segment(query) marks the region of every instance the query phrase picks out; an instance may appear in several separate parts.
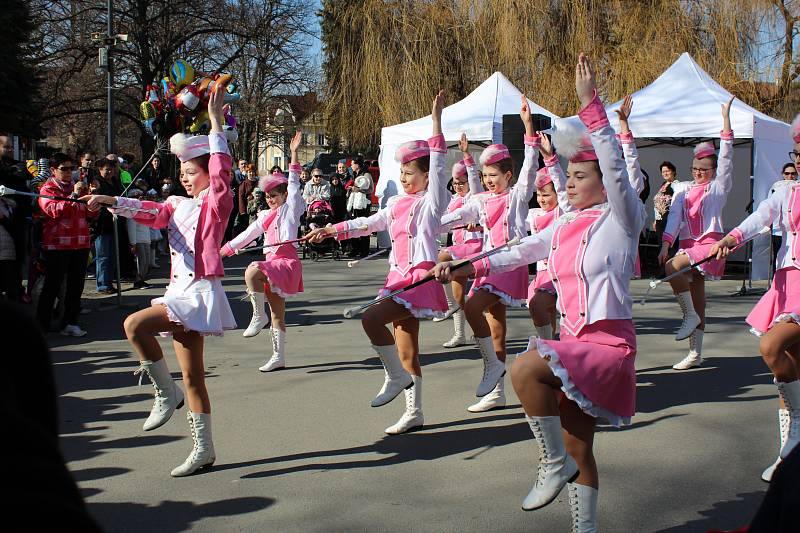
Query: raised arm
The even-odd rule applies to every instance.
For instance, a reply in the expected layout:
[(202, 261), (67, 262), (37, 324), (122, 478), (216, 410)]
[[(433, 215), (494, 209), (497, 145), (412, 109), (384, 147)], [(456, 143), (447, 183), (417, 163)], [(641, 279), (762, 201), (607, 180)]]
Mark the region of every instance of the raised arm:
[(538, 168), (538, 154), (541, 143), (540, 138), (534, 130), (532, 115), (525, 95), (523, 93), (520, 115), (525, 126), (524, 145), (524, 159), (517, 183), (514, 188), (517, 195), (519, 195), (519, 200), (526, 203), (530, 201), (535, 191), (535, 179)]
[(438, 227), (440, 220), (446, 211), (450, 198), (447, 188), (448, 181), (445, 171), (445, 160), (447, 149), (444, 137), (441, 128), (441, 116), (444, 105), (444, 91), (440, 90), (434, 99), (432, 105), (432, 137), (427, 141), (430, 148), (430, 160), (428, 176), (428, 186), (425, 196), (425, 202), (428, 207), (432, 225)]
[(558, 206), (562, 213), (568, 212), (573, 209), (569, 203), (566, 188), (566, 177), (553, 147), (549, 136), (543, 132), (538, 132), (541, 139), (541, 151), (544, 161), (545, 166), (547, 169), (557, 195)]
[(721, 131), (720, 144), (716, 177), (712, 186), (722, 194), (727, 195), (732, 188), (733, 182), (733, 146), (734, 134), (731, 128), (730, 115), (730, 111), (734, 96), (726, 103), (721, 105), (723, 120), (723, 130)]
[(477, 194), (483, 191), (483, 186), (473, 158), (472, 157), (468, 150), (469, 144), (466, 134), (462, 133), (459, 143), (459, 147), (462, 153), (463, 162), (465, 166), (467, 173), (470, 194)]
[(286, 201), (288, 212), (288, 218), (295, 224), (300, 218), (306, 207), (306, 203), (301, 194), (299, 178), (302, 168), (299, 162), (298, 152), (302, 139), (302, 132), (298, 129), (290, 142), (291, 160), (288, 177), (287, 197)]
[(229, 152), (226, 138), (223, 128), (225, 121), (223, 115), (224, 98), (226, 93), (225, 88), (222, 84), (216, 83), (211, 91), (208, 107), (209, 119), (211, 126), (209, 135), (210, 155), (208, 167), (210, 183), (210, 190), (206, 200), (210, 209), (211, 216), (218, 223), (226, 223), (233, 206), (232, 194), (230, 188), (230, 174), (232, 166), (232, 160)]
[(638, 158), (638, 151), (636, 147), (634, 138), (629, 126), (628, 119), (632, 111), (632, 107), (633, 103), (631, 95), (627, 95), (619, 109), (615, 110), (619, 118), (620, 130), (618, 138), (622, 146), (624, 158), (626, 163), (629, 181), (639, 195), (645, 189), (645, 178), (641, 171), (641, 167)]
[(581, 52), (576, 68), (576, 89), (582, 106), (579, 117), (590, 132), (590, 139), (598, 157), (603, 181), (612, 215), (616, 218), (629, 236), (638, 236), (644, 224), (646, 216), (643, 205), (639, 199), (636, 191), (630, 184), (624, 162), (620, 155), (620, 149), (614, 132), (609, 123), (605, 109), (597, 94), (593, 68), (588, 58)]
[(480, 220), (480, 205), (478, 200), (472, 197), (461, 207), (441, 217), (441, 225), (447, 227), (454, 225), (462, 225), (476, 223)]

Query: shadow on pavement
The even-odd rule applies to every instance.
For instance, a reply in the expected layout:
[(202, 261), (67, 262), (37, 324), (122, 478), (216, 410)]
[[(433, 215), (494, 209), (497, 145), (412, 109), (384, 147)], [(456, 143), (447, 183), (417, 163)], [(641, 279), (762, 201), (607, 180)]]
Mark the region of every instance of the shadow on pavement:
[(760, 357), (716, 357), (705, 360), (702, 367), (685, 371), (675, 371), (669, 366), (654, 367), (637, 370), (637, 388), (636, 409), (637, 413), (652, 413), (680, 405), (734, 402), (749, 402), (777, 398), (777, 393), (764, 396), (747, 395), (753, 386), (763, 384), (772, 384), (772, 375)]
[(275, 504), (276, 499), (265, 497), (242, 497), (201, 504), (185, 501), (163, 501), (155, 506), (133, 503), (89, 503), (88, 507), (91, 515), (108, 531), (121, 532), (129, 532), (156, 531), (160, 533), (171, 533), (189, 530), (194, 523), (210, 517), (221, 517), (243, 515), (263, 510)]
[(705, 532), (711, 529), (733, 530), (749, 524), (764, 497), (765, 491), (737, 494), (737, 500), (718, 502), (710, 509), (698, 511), (704, 517), (680, 525), (658, 530), (658, 533), (690, 533)]

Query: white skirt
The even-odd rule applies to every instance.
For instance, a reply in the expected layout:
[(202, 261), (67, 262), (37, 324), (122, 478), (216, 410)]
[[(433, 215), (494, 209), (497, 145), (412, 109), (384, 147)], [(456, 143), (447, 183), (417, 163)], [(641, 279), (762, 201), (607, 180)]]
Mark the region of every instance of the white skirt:
[[(220, 278), (195, 280), (186, 287), (179, 287), (170, 283), (164, 296), (151, 301), (152, 305), (165, 305), (169, 321), (182, 325), (185, 331), (194, 331), (204, 335), (210, 335), (221, 336), (225, 330), (237, 329), (237, 325), (228, 302), (227, 296), (222, 286)], [(172, 332), (161, 332), (161, 336), (171, 336)]]

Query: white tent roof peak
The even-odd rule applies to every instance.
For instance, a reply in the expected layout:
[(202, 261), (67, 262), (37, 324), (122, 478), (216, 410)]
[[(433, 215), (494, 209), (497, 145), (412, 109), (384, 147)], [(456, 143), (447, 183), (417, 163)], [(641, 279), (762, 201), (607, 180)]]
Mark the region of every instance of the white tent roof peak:
[[(497, 140), (498, 124), (502, 125), (502, 115), (519, 112), (522, 93), (500, 72), (495, 72), (462, 100), (444, 108), (442, 115), (443, 133), (447, 142), (456, 142), (464, 132), (471, 141), (490, 141)], [(382, 128), (381, 145), (398, 144), (410, 140), (430, 138), (431, 132), (431, 115), (408, 122)], [(558, 117), (551, 112), (528, 99), (532, 113), (542, 114), (554, 118)]]
[[(636, 137), (718, 137), (722, 126), (720, 106), (728, 101), (732, 94), (713, 79), (691, 56), (688, 52), (684, 53), (652, 83), (633, 94), (633, 110), (629, 122), (631, 129)], [(737, 138), (753, 138), (755, 122), (761, 121), (775, 123), (781, 122), (762, 113), (737, 99), (732, 105), (731, 114), (732, 127)], [(617, 115), (613, 111), (621, 105), (621, 100), (607, 107), (607, 111), (613, 126), (618, 129)]]

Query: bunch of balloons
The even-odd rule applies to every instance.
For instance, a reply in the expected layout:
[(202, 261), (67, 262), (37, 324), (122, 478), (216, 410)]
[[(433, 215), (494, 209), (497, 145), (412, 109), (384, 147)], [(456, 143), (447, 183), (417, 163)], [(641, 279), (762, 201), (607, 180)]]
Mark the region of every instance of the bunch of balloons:
[(215, 73), (209, 74), (195, 70), (186, 60), (178, 59), (174, 63), (165, 77), (158, 84), (152, 83), (146, 86), (145, 99), (140, 106), (140, 113), (143, 125), (146, 131), (155, 138), (167, 139), (176, 133), (204, 134), (208, 132), (210, 126), (207, 107), (211, 89), (218, 83), (226, 89), (225, 102), (225, 131), (228, 142), (235, 142), (238, 138), (235, 119), (231, 112), (230, 104), (238, 101), (240, 96), (230, 74)]

